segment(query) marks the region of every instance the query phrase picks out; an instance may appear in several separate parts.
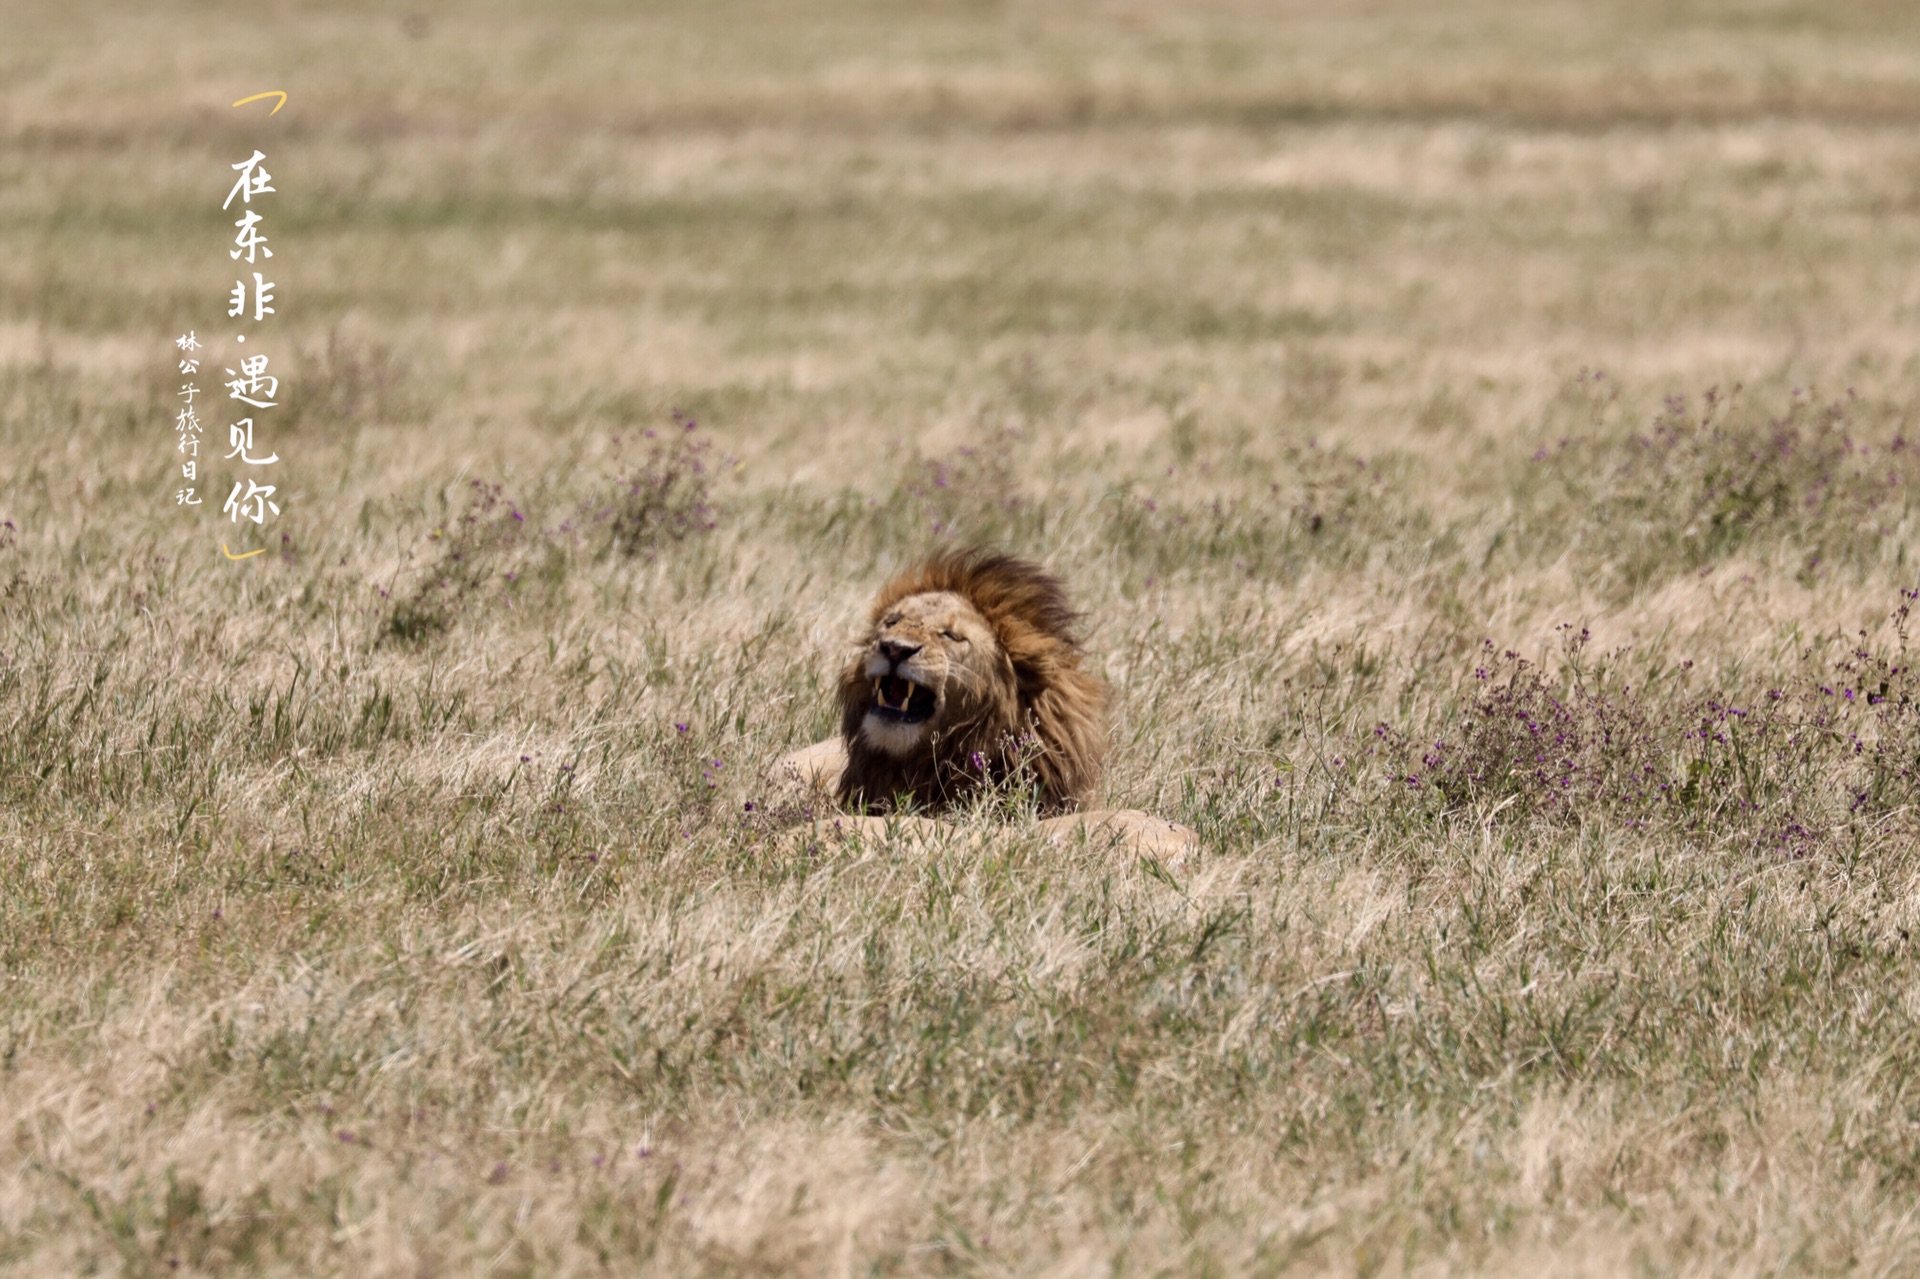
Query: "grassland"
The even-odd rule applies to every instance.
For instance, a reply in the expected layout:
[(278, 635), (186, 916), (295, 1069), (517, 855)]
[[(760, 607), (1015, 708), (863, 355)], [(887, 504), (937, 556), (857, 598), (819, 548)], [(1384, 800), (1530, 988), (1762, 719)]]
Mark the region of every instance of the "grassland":
[[(728, 3), (269, 10), (10, 5), (0, 46), (0, 1271), (22, 1274), (1908, 1274), (1920, 1265), (1920, 680), (1910, 668), (1920, 340), (1920, 11), (1900, 2), (757, 5)], [(989, 539), (1044, 560), (1071, 581), (1118, 705), (1110, 799), (1193, 823), (1206, 851), (1176, 873), (985, 826), (982, 848), (816, 847), (782, 837), (757, 771), (829, 729), (830, 676), (875, 579), (931, 544)], [(194, 328), (230, 363), (223, 194), (250, 145), (269, 153), (279, 313), (260, 328), (287, 400), (266, 424), (286, 508), (262, 538), (171, 502), (172, 336)], [(278, 117), (225, 104), (268, 87), (292, 94)]]

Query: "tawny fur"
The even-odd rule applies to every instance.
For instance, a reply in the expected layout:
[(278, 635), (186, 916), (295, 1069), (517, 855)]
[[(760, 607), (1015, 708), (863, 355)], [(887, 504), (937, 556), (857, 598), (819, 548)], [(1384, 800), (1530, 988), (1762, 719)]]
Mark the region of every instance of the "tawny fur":
[[(847, 762), (837, 789), (841, 802), (856, 809), (887, 812), (906, 804), (934, 813), (961, 802), (988, 778), (1030, 777), (1043, 815), (1071, 813), (1094, 805), (1105, 766), (1107, 690), (1105, 683), (1085, 669), (1085, 656), (1072, 627), (1077, 620), (1060, 581), (1029, 561), (976, 548), (937, 554), (886, 583), (874, 602), (862, 648), (841, 679), (842, 736)], [(965, 654), (968, 680), (950, 682), (926, 743), (904, 758), (877, 748), (863, 737), (861, 726), (873, 702), (873, 680), (866, 674), (866, 662), (881, 637), (881, 622), (897, 604), (919, 595), (945, 592), (963, 598), (989, 627), (995, 651)]]

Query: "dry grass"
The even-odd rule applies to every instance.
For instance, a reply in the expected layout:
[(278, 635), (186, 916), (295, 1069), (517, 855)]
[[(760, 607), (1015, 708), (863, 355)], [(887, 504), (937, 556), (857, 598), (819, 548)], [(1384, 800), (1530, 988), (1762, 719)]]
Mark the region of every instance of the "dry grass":
[[(848, 4), (472, 7), (320, 14), (14, 6), (0, 65), (0, 910), (0, 1268), (15, 1273), (805, 1273), (1900, 1274), (1920, 1264), (1915, 928), (1920, 925), (1920, 687), (1906, 665), (1920, 340), (1920, 14), (1908, 3)], [(765, 761), (830, 729), (828, 680), (878, 574), (933, 542), (981, 538), (1043, 558), (1075, 586), (1119, 704), (1111, 798), (1198, 825), (1207, 853), (1178, 875), (996, 831), (983, 849), (811, 848), (782, 838), (754, 779)], [(279, 312), (264, 335), (290, 386), (275, 432), (287, 508), (255, 561), (221, 560), (222, 524), (169, 505), (169, 338), (223, 332), (222, 173), (256, 140), (273, 158)], [(271, 123), (223, 105), (267, 86), (293, 94)]]

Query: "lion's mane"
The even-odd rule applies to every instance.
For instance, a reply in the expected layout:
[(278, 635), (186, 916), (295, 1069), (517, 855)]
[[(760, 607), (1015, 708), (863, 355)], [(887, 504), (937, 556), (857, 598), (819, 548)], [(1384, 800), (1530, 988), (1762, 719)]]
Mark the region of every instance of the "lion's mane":
[[(939, 811), (964, 799), (986, 779), (1029, 778), (1043, 814), (1060, 814), (1090, 808), (1097, 797), (1107, 750), (1105, 683), (1085, 669), (1083, 650), (1073, 628), (1080, 616), (1070, 607), (1061, 581), (1030, 562), (992, 550), (970, 549), (937, 553), (889, 581), (875, 598), (862, 648), (841, 679), (842, 733), (847, 762), (839, 784), (840, 801), (853, 807), (887, 811), (906, 801), (924, 811)], [(990, 627), (999, 651), (987, 657), (990, 686), (956, 722), (939, 722), (926, 747), (903, 758), (866, 743), (860, 728), (872, 701), (872, 683), (863, 670), (882, 618), (900, 600), (935, 591), (962, 596)]]

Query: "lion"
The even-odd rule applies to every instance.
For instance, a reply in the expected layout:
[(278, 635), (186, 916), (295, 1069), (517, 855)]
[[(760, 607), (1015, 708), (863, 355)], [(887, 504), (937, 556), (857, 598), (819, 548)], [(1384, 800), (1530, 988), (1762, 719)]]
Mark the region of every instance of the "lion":
[(1154, 854), (1183, 854), (1196, 840), (1194, 831), (1136, 811), (1096, 809), (1107, 755), (1107, 684), (1091, 672), (1075, 627), (1079, 620), (1059, 579), (1029, 561), (993, 550), (973, 548), (938, 552), (886, 582), (875, 599), (857, 652), (838, 679), (841, 736), (788, 755), (774, 770), (776, 777), (797, 781), (833, 798), (852, 815), (833, 822), (838, 831), (910, 828), (925, 836), (939, 830), (930, 820), (963, 806), (991, 785), (1031, 796), (1044, 834), (1057, 843), (1073, 835), (1104, 836)]

